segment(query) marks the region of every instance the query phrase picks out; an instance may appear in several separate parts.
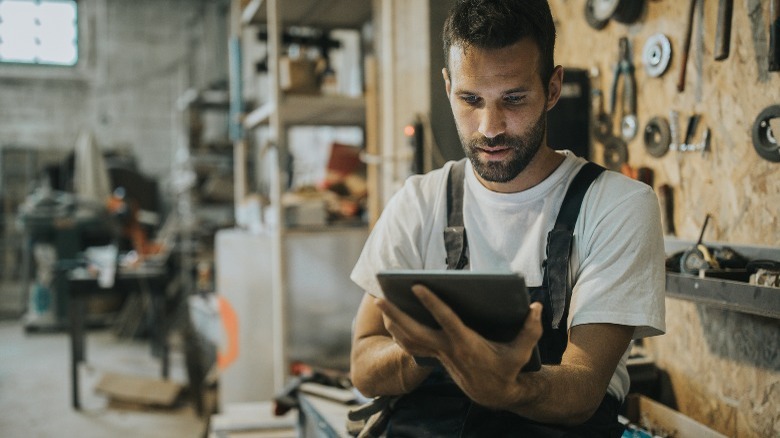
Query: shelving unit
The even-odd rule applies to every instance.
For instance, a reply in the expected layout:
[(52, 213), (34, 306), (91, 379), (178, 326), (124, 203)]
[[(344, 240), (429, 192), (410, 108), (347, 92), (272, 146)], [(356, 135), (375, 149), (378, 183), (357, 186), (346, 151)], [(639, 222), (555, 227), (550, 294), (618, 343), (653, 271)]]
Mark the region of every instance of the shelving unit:
[[(177, 193), (176, 205), (179, 222), (177, 226), (182, 249), (182, 280), (185, 290), (196, 291), (195, 268), (199, 262), (213, 263), (213, 243), (216, 230), (233, 225), (233, 189), (231, 185), (231, 175), (233, 171), (233, 159), (230, 141), (227, 136), (227, 118), (230, 103), (227, 90), (221, 89), (189, 89), (180, 96), (177, 102), (177, 108), (183, 123), (182, 129), (188, 148), (185, 161), (181, 164), (193, 172), (193, 185), (190, 189)], [(210, 128), (216, 131), (208, 138), (204, 133)], [(208, 124), (207, 116), (217, 116), (216, 120)]]
[(356, 98), (344, 96), (317, 96), (291, 95), (283, 97), (282, 105), (277, 105), (269, 102), (250, 112), (243, 120), (243, 124), (246, 129), (253, 129), (261, 125), (269, 123), (273, 114), (278, 112), (286, 125), (300, 125), (304, 124), (319, 125), (363, 125), (365, 121), (366, 107), (365, 99), (361, 97)]
[[(345, 226), (289, 227), (281, 200), (288, 182), (288, 129), (294, 126), (362, 126), (368, 140), (371, 127), (367, 114), (368, 108), (366, 95), (356, 97), (339, 95), (303, 94), (285, 93), (280, 85), (280, 60), (283, 54), (282, 33), (291, 26), (304, 26), (323, 30), (342, 29), (360, 29), (371, 17), (372, 0), (234, 0), (231, 26), (240, 39), (241, 30), (251, 25), (259, 25), (267, 35), (267, 61), (269, 90), (262, 101), (251, 96), (246, 100), (260, 102), (257, 107), (242, 115), (239, 122), (246, 133), (264, 126), (268, 128), (268, 142), (253, 155), (256, 163), (270, 170), (265, 181), (256, 181), (254, 185), (266, 187), (269, 206), (265, 207), (262, 236), (242, 238), (236, 237), (237, 229), (222, 237), (223, 249), (216, 249), (228, 264), (231, 251), (224, 249), (231, 244), (236, 253), (261, 253), (266, 265), (256, 268), (271, 277), (251, 291), (254, 301), (266, 296), (270, 306), (270, 322), (264, 322), (263, 337), (270, 338), (271, 348), (261, 347), (272, 359), (274, 391), (279, 392), (285, 384), (291, 352), (302, 351), (301, 344), (310, 347), (311, 340), (299, 340), (302, 332), (317, 332), (317, 319), (341, 319), (347, 311), (353, 315), (360, 297), (359, 289), (353, 295), (348, 277), (352, 258), (356, 259), (367, 233), (366, 226)], [(348, 302), (327, 314), (321, 312), (305, 317), (307, 311), (301, 303), (325, 305), (324, 296), (331, 303), (348, 298)], [(243, 139), (236, 142), (237, 157), (246, 155), (247, 143)], [(234, 260), (238, 265), (251, 266), (251, 260)], [(253, 284), (239, 279), (227, 279), (223, 282)], [(355, 309), (344, 310), (344, 305), (354, 303)], [(319, 279), (312, 283), (313, 276), (322, 276), (329, 280)], [(231, 65), (240, 65), (240, 61), (232, 58)], [(336, 323), (349, 327), (349, 320)], [(306, 270), (306, 275), (295, 275)], [(257, 274), (248, 272), (247, 277)], [(339, 252), (331, 254), (324, 250)], [(250, 183), (249, 194), (253, 191)]]

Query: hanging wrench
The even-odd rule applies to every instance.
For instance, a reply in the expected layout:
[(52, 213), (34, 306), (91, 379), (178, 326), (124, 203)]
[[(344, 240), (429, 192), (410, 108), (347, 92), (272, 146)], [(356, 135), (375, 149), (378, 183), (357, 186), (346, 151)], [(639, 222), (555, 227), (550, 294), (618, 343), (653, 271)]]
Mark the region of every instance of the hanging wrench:
[(636, 115), (636, 97), (635, 92), (636, 88), (635, 79), (633, 75), (634, 67), (631, 61), (629, 42), (627, 37), (621, 37), (619, 41), (619, 61), (615, 69), (610, 106), (610, 111), (613, 118), (616, 114), (617, 91), (620, 78), (623, 77), (623, 89), (621, 115), (620, 133), (623, 140), (629, 141), (635, 137), (638, 131), (638, 123)]

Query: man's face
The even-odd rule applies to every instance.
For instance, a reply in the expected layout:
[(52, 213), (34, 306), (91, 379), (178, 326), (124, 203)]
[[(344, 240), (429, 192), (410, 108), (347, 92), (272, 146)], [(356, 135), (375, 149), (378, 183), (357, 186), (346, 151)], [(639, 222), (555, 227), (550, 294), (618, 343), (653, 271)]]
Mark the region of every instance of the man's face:
[(508, 183), (529, 165), (545, 141), (548, 98), (538, 72), (539, 60), (539, 50), (532, 40), (526, 38), (508, 47), (497, 49), (481, 49), (470, 46), (465, 52), (461, 46), (451, 46), (449, 70), (444, 72), (447, 91), (460, 138), (465, 152), (480, 179), (488, 183)]

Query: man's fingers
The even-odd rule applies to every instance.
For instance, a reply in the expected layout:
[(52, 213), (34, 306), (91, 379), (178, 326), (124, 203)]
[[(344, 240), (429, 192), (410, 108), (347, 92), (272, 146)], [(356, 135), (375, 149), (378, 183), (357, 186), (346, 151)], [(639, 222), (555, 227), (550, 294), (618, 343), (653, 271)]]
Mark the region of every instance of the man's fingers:
[(386, 299), (376, 297), (375, 302), (376, 306), (384, 313), (385, 327), (399, 346), (410, 353), (417, 354), (428, 354), (430, 349), (429, 345), (435, 342), (436, 337), (432, 329), (420, 323)]
[(530, 305), (529, 313), (524, 323), (524, 325), (521, 331), (513, 342), (518, 349), (522, 351), (526, 350), (531, 351), (541, 337), (543, 331), (541, 322), (542, 308), (542, 304), (538, 302), (535, 302)]
[(394, 327), (399, 327), (402, 331), (404, 327), (412, 327), (418, 324), (413, 318), (401, 310), (396, 306), (394, 304), (383, 298), (375, 298), (375, 304), (384, 314), (390, 321)]
[(450, 338), (462, 336), (463, 332), (466, 328), (457, 314), (445, 303), (429, 289), (422, 285), (414, 285), (411, 290), (420, 301), (430, 312), (436, 321), (438, 322), (442, 329)]

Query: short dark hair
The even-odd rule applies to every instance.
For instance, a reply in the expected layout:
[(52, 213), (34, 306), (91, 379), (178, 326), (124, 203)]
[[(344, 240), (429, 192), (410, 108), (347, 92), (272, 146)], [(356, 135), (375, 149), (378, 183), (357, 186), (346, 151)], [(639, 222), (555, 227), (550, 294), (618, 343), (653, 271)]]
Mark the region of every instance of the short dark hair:
[(449, 54), (451, 46), (458, 45), (465, 50), (472, 46), (484, 49), (502, 48), (513, 44), (527, 37), (533, 38), (540, 51), (540, 60), (539, 71), (545, 91), (554, 68), (554, 48), (556, 32), (550, 8), (547, 0), (458, 0), (447, 16), (443, 30), (443, 42), (445, 65), (449, 69)]

